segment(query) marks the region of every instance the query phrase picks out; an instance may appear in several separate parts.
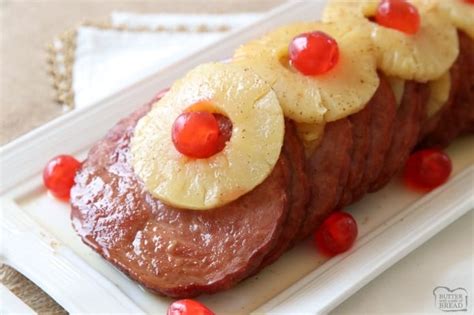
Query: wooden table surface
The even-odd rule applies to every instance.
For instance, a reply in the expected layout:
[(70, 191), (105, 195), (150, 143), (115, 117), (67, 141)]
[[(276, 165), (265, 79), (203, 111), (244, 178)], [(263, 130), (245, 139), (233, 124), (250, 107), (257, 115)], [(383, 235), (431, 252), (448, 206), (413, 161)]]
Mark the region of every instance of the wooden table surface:
[[(7, 143), (35, 128), (62, 114), (62, 109), (53, 101), (54, 93), (46, 64), (46, 47), (53, 37), (73, 28), (84, 20), (95, 21), (104, 21), (112, 11), (117, 10), (147, 13), (163, 12), (196, 13), (203, 12), (210, 13), (256, 11), (266, 11), (284, 0), (186, 0), (121, 1), (107, 0), (32, 0), (26, 1), (0, 0), (0, 146)], [(67, 313), (31, 282), (7, 266), (0, 266), (0, 281), (38, 313), (61, 314)]]

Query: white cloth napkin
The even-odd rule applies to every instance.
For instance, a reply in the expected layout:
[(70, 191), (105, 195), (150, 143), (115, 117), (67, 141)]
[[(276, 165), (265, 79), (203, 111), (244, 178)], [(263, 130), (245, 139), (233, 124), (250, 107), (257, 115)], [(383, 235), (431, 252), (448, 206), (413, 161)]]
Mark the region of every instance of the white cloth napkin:
[(200, 31), (204, 25), (208, 31), (219, 31), (224, 28), (229, 29), (239, 28), (259, 19), (262, 15), (261, 13), (249, 13), (227, 14), (201, 14), (197, 15), (191, 14), (139, 14), (128, 12), (113, 12), (111, 15), (111, 21), (113, 25), (118, 26), (124, 25), (135, 28), (145, 27), (155, 29), (161, 26), (178, 28), (183, 26), (190, 31)]
[[(174, 29), (184, 29), (188, 31), (126, 31), (82, 26), (77, 30), (75, 61), (73, 67), (72, 84), (75, 100), (75, 107), (80, 108), (91, 105), (170, 64), (215, 41), (224, 36), (226, 32), (241, 27), (258, 19), (261, 15), (257, 13), (213, 15), (148, 14), (143, 15), (124, 12), (114, 12), (111, 16), (112, 26), (126, 26), (132, 29), (145, 28), (152, 30), (159, 28)], [(199, 32), (204, 27), (207, 32)]]

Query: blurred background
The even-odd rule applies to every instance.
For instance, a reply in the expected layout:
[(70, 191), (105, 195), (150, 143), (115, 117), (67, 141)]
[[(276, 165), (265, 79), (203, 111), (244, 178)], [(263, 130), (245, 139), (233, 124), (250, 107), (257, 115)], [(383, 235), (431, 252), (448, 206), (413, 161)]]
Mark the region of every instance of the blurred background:
[[(1, 0), (0, 11), (1, 52), (0, 101), (1, 110), (0, 123), (0, 146), (60, 115), (66, 110), (74, 107), (74, 97), (81, 97), (89, 104), (113, 91), (104, 91), (104, 87), (101, 95), (88, 95), (87, 87), (94, 82), (103, 80), (94, 80), (93, 72), (105, 74), (112, 66), (114, 45), (130, 48), (147, 45), (150, 41), (154, 43), (148, 53), (148, 62), (153, 63), (151, 54), (164, 39), (154, 40), (152, 34), (165, 33), (172, 37), (175, 32), (182, 38), (185, 33), (191, 33), (196, 39), (196, 33), (210, 32), (207, 40), (211, 41), (224, 33), (240, 26), (264, 13), (283, 2), (282, 0), (157, 0), (151, 1), (47, 0)], [(81, 49), (81, 56), (86, 55), (76, 75), (80, 76), (77, 82), (82, 90), (74, 94), (74, 57), (76, 48)], [(82, 25), (92, 25), (92, 34), (86, 34), (80, 47), (74, 47), (78, 31)], [(146, 21), (139, 25), (133, 24), (137, 17), (140, 21), (141, 15), (169, 14), (180, 16), (160, 17), (145, 17)], [(147, 74), (146, 73), (129, 78), (127, 82), (114, 82), (114, 86), (125, 86)], [(112, 16), (115, 11), (122, 20), (125, 25), (112, 24)], [(175, 42), (174, 50), (188, 51), (192, 48), (182, 42), (182, 46)], [(94, 54), (97, 50), (104, 51), (104, 45), (110, 42), (108, 54), (101, 55)], [(119, 29), (129, 34), (109, 38), (110, 33), (118, 33)], [(158, 65), (145, 65), (140, 66), (156, 72)], [(195, 17), (196, 14), (214, 14), (209, 17)], [(54, 49), (66, 49), (60, 54), (54, 54)], [(226, 18), (226, 14), (237, 15), (235, 19)], [(216, 15), (225, 14), (223, 20)], [(127, 29), (133, 29), (134, 34), (130, 34)], [(156, 54), (155, 60), (159, 60), (160, 55)], [(101, 29), (108, 32), (96, 32)], [(100, 41), (102, 34), (106, 38)], [(89, 60), (92, 53), (94, 60)], [(106, 64), (99, 64), (101, 59)], [(61, 43), (58, 39), (66, 40)]]

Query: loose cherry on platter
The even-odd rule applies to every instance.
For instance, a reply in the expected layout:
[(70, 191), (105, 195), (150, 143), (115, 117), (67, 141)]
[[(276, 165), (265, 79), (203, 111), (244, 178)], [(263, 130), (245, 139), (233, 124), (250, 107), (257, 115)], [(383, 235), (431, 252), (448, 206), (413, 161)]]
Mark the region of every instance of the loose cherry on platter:
[(336, 40), (324, 32), (316, 31), (314, 32), (304, 33), (299, 35), (293, 39), (289, 46), (289, 58), (290, 64), (300, 72), (305, 75), (311, 76), (324, 74), (332, 69), (337, 63), (339, 59), (339, 49)]
[(208, 158), (217, 153), (219, 149), (219, 125), (215, 116), (211, 113), (204, 111), (192, 111), (190, 112), (185, 112), (177, 117), (172, 126), (172, 140), (175, 147), (182, 154), (192, 158), (197, 158), (199, 159)]
[(358, 231), (357, 224), (354, 218), (348, 213), (340, 211), (336, 211), (329, 215), (315, 232), (314, 239), (315, 244), (319, 251), (320, 251), (325, 255), (330, 257), (346, 251), (352, 247), (357, 237)]
[(412, 35), (417, 33), (420, 27), (420, 16), (416, 7), (405, 0), (382, 0), (379, 5), (375, 17), (375, 21), (380, 25)]
[(212, 311), (202, 304), (196, 301), (189, 299), (182, 299), (184, 300), (179, 300), (172, 303), (169, 307), (167, 311), (167, 315), (216, 315)]
[(452, 164), (448, 155), (442, 151), (437, 149), (425, 149), (416, 152), (411, 155), (406, 162), (403, 174), (403, 178), (408, 187), (412, 188), (415, 190), (425, 192), (429, 191), (445, 183), (448, 179), (452, 171)]
[(64, 200), (68, 200), (70, 197), (70, 191), (74, 183), (74, 178), (77, 171), (82, 164), (73, 157), (69, 155), (59, 155), (50, 160), (46, 165), (43, 171), (43, 181), (45, 186), (51, 193), (54, 197)]

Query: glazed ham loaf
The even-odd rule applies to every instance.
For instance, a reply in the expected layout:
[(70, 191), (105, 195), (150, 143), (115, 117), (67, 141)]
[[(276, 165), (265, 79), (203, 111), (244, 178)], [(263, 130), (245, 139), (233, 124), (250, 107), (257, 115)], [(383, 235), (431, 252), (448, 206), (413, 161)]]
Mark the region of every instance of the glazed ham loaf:
[(203, 293), (210, 293), (229, 288), (253, 272), (270, 252), (280, 246), (279, 242), (289, 215), (289, 189), (291, 172), (288, 158), (283, 154), (269, 177), (253, 191), (222, 208), (206, 211), (181, 210), (167, 206), (147, 193), (142, 184), (131, 169), (129, 144), (136, 122), (148, 111), (148, 107), (139, 110), (113, 128), (103, 140), (94, 146), (76, 179), (76, 184), (72, 191), (72, 224), (84, 242), (131, 277), (153, 291), (166, 295), (176, 297), (194, 296)]
[[(105, 137), (93, 147), (77, 175), (71, 193), (72, 225), (84, 242), (133, 279), (154, 292), (177, 298), (185, 298), (227, 289), (272, 263), (299, 241), (308, 237), (332, 211), (345, 207), (382, 188), (396, 175), (416, 146), (446, 146), (458, 135), (474, 132), (474, 41), (469, 32), (460, 29), (454, 42), (459, 42), (459, 52), (449, 68), (443, 69), (445, 62), (439, 63), (436, 68), (417, 72), (409, 66), (399, 70), (392, 64), (378, 62), (370, 76), (370, 87), (351, 96), (347, 115), (338, 105), (344, 104), (344, 97), (332, 100), (326, 117), (323, 98), (313, 101), (321, 109), (310, 117), (296, 110), (301, 104), (291, 104), (290, 99), (298, 103), (309, 95), (299, 98), (297, 90), (285, 96), (285, 78), (260, 85), (260, 92), (255, 94), (255, 104), (275, 103), (277, 97), (291, 117), (284, 117), (284, 138), (276, 161), (265, 179), (249, 191), (237, 191), (234, 199), (221, 204), (211, 209), (189, 209), (171, 206), (152, 193), (134, 168), (132, 152), (133, 140), (138, 122), (161, 104), (159, 100), (154, 100), (117, 124)], [(429, 81), (449, 72), (450, 93), (442, 107), (434, 115), (428, 116), (428, 104), (433, 93)], [(323, 87), (328, 86), (333, 91), (338, 91), (337, 81), (299, 79), (295, 88), (316, 84), (313, 90), (326, 97)], [(339, 0), (325, 15), (330, 20), (345, 16), (353, 22), (365, 18), (346, 12)], [(220, 129), (229, 138), (234, 137), (235, 127), (217, 111)], [(283, 73), (279, 60), (258, 67), (264, 76), (271, 76), (273, 70)], [(386, 73), (397, 74), (403, 88), (398, 98)], [(264, 39), (242, 49), (238, 57), (253, 56), (252, 47), (272, 43)], [(273, 39), (278, 34), (291, 37), (289, 32), (315, 24), (302, 24), (280, 30), (267, 38)], [(238, 59), (246, 76), (252, 71), (251, 62)], [(388, 44), (384, 41), (377, 46), (379, 56), (388, 56), (382, 49)], [(207, 93), (196, 76), (194, 83), (200, 93)], [(237, 98), (243, 93), (236, 88), (227, 94)], [(326, 28), (336, 34), (345, 29), (332, 26)], [(273, 56), (279, 54), (269, 46), (265, 51)], [(314, 133), (304, 134), (300, 132), (303, 126)], [(297, 72), (292, 72), (287, 78), (297, 78)], [(414, 54), (422, 54), (417, 43)], [(361, 30), (374, 26), (370, 21)], [(357, 104), (358, 97), (364, 99), (364, 104)], [(450, 59), (456, 50), (448, 50)], [(437, 0), (423, 0), (432, 5)], [(369, 100), (365, 98), (369, 90), (372, 96)], [(264, 60), (265, 56), (259, 53), (258, 60)], [(403, 53), (408, 54), (408, 46), (403, 48)], [(184, 92), (189, 87), (181, 82)], [(437, 20), (429, 20), (435, 28)], [(170, 96), (164, 103), (173, 103)], [(267, 103), (257, 103), (268, 97)], [(426, 14), (435, 14), (428, 8)], [(379, 82), (372, 92), (374, 82)], [(446, 30), (445, 36), (453, 35)], [(352, 84), (348, 79), (343, 84)], [(421, 80), (425, 74), (429, 79)], [(231, 69), (237, 74), (238, 68)]]

